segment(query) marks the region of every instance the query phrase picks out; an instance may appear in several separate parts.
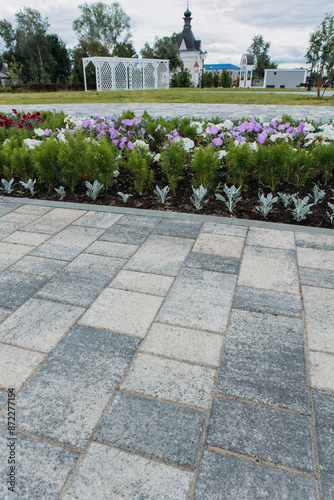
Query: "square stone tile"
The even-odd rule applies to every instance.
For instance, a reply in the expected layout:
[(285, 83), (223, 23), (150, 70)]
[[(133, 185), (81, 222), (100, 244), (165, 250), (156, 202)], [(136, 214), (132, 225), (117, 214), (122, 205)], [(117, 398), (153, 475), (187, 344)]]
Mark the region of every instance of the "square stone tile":
[(17, 391), (26, 380), (43, 360), (45, 356), (39, 353), (29, 351), (8, 345), (0, 344), (0, 385), (4, 389), (13, 388)]
[(7, 243), (0, 241), (0, 271), (4, 270), (12, 265), (35, 248), (32, 246)]
[(43, 243), (50, 238), (49, 234), (27, 232), (23, 231), (16, 231), (2, 240), (9, 243), (25, 245), (38, 246)]
[(334, 251), (323, 250), (315, 248), (301, 247), (297, 246), (298, 266), (319, 269), (334, 271)]
[(205, 409), (208, 407), (213, 386), (215, 374), (215, 370), (176, 361), (139, 353), (133, 363), (120, 388), (169, 401), (177, 402)]
[(173, 462), (187, 467), (194, 468), (201, 441), (201, 437), (206, 418), (206, 414), (202, 412), (125, 393), (118, 392), (97, 431), (94, 437), (99, 440), (133, 452), (145, 453), (153, 457), (159, 458), (167, 462)]
[(16, 204), (9, 202), (0, 202), (0, 216), (2, 216), (13, 211), (22, 205), (19, 204)]
[(97, 255), (82, 254), (69, 264), (66, 268), (61, 271), (48, 283), (40, 290), (37, 296), (41, 298), (64, 302), (69, 304), (81, 306), (86, 308), (89, 307), (101, 291), (109, 284), (112, 279), (123, 266), (125, 260)]
[(125, 270), (121, 270), (111, 283), (110, 287), (152, 294), (154, 295), (165, 296), (174, 281), (173, 277), (166, 276)]
[(0, 308), (0, 322), (4, 321), (10, 314), (12, 314), (13, 311), (8, 309)]
[(334, 442), (333, 438), (334, 432), (334, 394), (317, 391), (312, 391), (312, 396), (315, 420), (315, 428), (317, 452), (320, 468), (321, 487), (323, 496), (323, 498), (334, 498)]
[(189, 239), (163, 236), (157, 235), (151, 235), (147, 240), (125, 266), (125, 269), (171, 276), (176, 276), (193, 244), (193, 240)]
[(244, 243), (244, 238), (240, 237), (210, 233), (205, 233), (201, 232), (194, 246), (193, 251), (197, 253), (202, 253), (212, 255), (216, 255), (222, 257), (229, 257), (240, 258), (242, 251)]
[(300, 267), (300, 280), (302, 285), (308, 285), (317, 287), (334, 288), (334, 271), (319, 269), (315, 269), (304, 267)]
[(159, 313), (157, 321), (164, 323), (178, 325), (186, 327), (212, 331), (224, 334), (227, 323), (233, 296), (234, 287), (236, 282), (236, 275), (219, 273), (187, 268), (183, 268), (174, 283)]
[(224, 398), (216, 397), (213, 402), (205, 440), (205, 445), (229, 450), (233, 452), (283, 465), (311, 473), (315, 472), (313, 453), (311, 422), (310, 417), (291, 413)]
[(334, 251), (334, 235), (329, 235), (315, 234), (305, 233), (299, 232), (301, 233), (296, 233), (296, 242), (297, 248), (305, 248), (322, 250), (327, 251)]
[(9, 309), (15, 309), (22, 305), (23, 303), (33, 295), (48, 281), (47, 278), (41, 276), (29, 275), (17, 272), (9, 271), (5, 271), (0, 276), (0, 306)]
[(119, 257), (125, 259), (129, 258), (136, 252), (139, 247), (138, 245), (134, 245), (128, 244), (118, 243), (103, 241), (99, 240), (92, 243), (85, 251), (85, 253), (101, 255), (112, 257)]
[(215, 453), (210, 451), (204, 450), (201, 458), (195, 490), (194, 499), (198, 500), (209, 499), (239, 499), (259, 499), (263, 498), (279, 500), (280, 499), (295, 499), (318, 500), (317, 484), (315, 479), (294, 474), (280, 469), (276, 469), (251, 462), (237, 457)]
[(156, 225), (157, 225), (160, 220), (159, 218), (151, 217), (146, 217), (125, 215), (104, 234), (99, 240), (119, 243), (137, 245), (142, 245)]
[(59, 271), (69, 263), (63, 260), (58, 260), (33, 256), (29, 255), (24, 257), (17, 262), (9, 268), (9, 270), (23, 273), (34, 274), (43, 276), (51, 278)]
[(74, 324), (83, 313), (85, 309), (59, 303), (36, 299), (30, 299), (7, 319), (0, 326), (0, 338), (3, 342), (44, 352), (50, 352)]
[(290, 409), (305, 413), (309, 413), (308, 391), (304, 348), (303, 325), (301, 320), (239, 310), (233, 310), (221, 364), (215, 392), (258, 402)]
[(20, 224), (16, 224), (8, 222), (2, 222), (0, 218), (0, 239), (3, 239), (9, 235), (10, 235), (18, 230), (21, 226)]
[(278, 292), (299, 293), (299, 286), (295, 254), (294, 252), (287, 250), (276, 249), (254, 246), (246, 246), (241, 265), (238, 284), (247, 287), (260, 288)]
[(317, 389), (334, 391), (334, 355), (311, 351), (309, 354), (310, 358), (310, 371), (311, 383), (312, 387)]
[(1, 217), (1, 221), (11, 223), (16, 225), (22, 227), (31, 223), (36, 220), (39, 216), (23, 213), (19, 213), (15, 211), (13, 211)]
[(216, 334), (195, 330), (187, 329), (175, 326), (166, 325), (159, 323), (154, 323), (141, 346), (141, 351), (152, 353), (180, 360), (188, 361), (205, 365), (218, 366), (219, 362), (220, 354), (224, 337)]
[(63, 230), (33, 251), (31, 255), (56, 259), (67, 260), (72, 260), (80, 254), (84, 250), (103, 233), (103, 229), (98, 229), (87, 227), (71, 226)]
[(201, 228), (202, 222), (191, 221), (187, 220), (177, 219), (164, 219), (154, 228), (153, 233), (155, 234), (185, 238), (189, 238), (196, 239)]
[(202, 233), (209, 233), (220, 234), (230, 236), (245, 237), (247, 233), (247, 228), (241, 226), (219, 223), (205, 222), (202, 227)]
[(111, 330), (111, 331), (140, 337), (144, 337), (156, 315), (163, 301), (162, 297), (127, 291), (117, 289), (107, 288), (100, 295), (80, 320), (79, 323), (89, 326)]
[(152, 230), (154, 229), (161, 220), (162, 219), (157, 217), (130, 215), (124, 215), (118, 222), (119, 225), (125, 225), (129, 227), (136, 228), (146, 228)]
[(64, 500), (78, 499), (83, 500), (90, 500), (95, 497), (98, 491), (101, 498), (112, 499), (121, 498), (126, 499), (135, 498), (149, 500), (157, 500), (158, 498), (166, 500), (187, 500), (193, 474), (164, 464), (99, 444), (91, 443), (63, 497)]
[(138, 347), (138, 340), (132, 338), (93, 329), (75, 326), (50, 356), (21, 392), (17, 399), (17, 404), (20, 409), (17, 426), (22, 429), (40, 436), (48, 437), (76, 447), (84, 447), (117, 385), (122, 377)]
[(243, 287), (237, 287), (233, 306), (236, 309), (243, 309), (247, 310), (294, 317), (302, 318), (302, 312), (300, 296), (290, 294), (275, 292), (253, 288)]
[(189, 267), (193, 268), (226, 273), (237, 274), (239, 269), (240, 259), (231, 257), (221, 257), (216, 255), (212, 255), (199, 253), (191, 252), (188, 256), (184, 265), (185, 267)]
[(332, 289), (302, 286), (302, 290), (304, 301), (306, 325), (309, 347), (310, 349), (329, 352), (334, 354), (334, 331), (333, 327), (334, 323), (334, 310), (333, 306), (334, 302), (334, 290)]
[(108, 229), (122, 217), (122, 214), (115, 214), (111, 213), (99, 212), (90, 211), (75, 221), (74, 220), (73, 225), (84, 226), (98, 228), (103, 228)]
[(42, 216), (51, 211), (52, 209), (51, 207), (47, 207), (36, 205), (23, 205), (21, 206), (15, 210), (15, 213), (22, 213), (34, 215), (38, 216)]
[(48, 212), (44, 215), (33, 222), (25, 226), (25, 231), (38, 232), (50, 234), (56, 234), (67, 226), (86, 213), (86, 211), (82, 210), (70, 209), (64, 208), (55, 208)]
[(289, 250), (294, 250), (295, 248), (294, 233), (291, 231), (283, 231), (261, 228), (250, 228), (247, 237), (247, 245), (251, 245), (268, 247)]
[[(51, 500), (57, 498), (78, 458), (78, 454), (72, 451), (63, 449), (44, 441), (41, 441), (21, 434), (17, 436), (18, 443), (16, 447), (17, 463), (20, 465), (16, 467), (16, 495), (21, 499), (39, 499)], [(3, 427), (0, 431), (0, 452), (2, 455), (0, 459), (0, 469), (1, 477), (6, 478), (9, 470), (7, 461), (8, 457), (7, 446), (8, 442), (8, 435)], [(11, 498), (12, 493), (7, 490), (7, 486), (5, 481), (1, 481), (0, 486), (0, 497), (3, 499)]]

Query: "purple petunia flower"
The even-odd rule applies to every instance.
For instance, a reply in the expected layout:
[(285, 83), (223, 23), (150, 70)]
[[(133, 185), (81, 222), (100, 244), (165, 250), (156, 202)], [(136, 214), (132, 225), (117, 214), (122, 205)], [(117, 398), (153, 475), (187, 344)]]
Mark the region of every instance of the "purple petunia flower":
[(135, 146), (134, 145), (130, 140), (127, 144), (127, 145), (130, 150), (134, 150)]
[(48, 137), (53, 132), (49, 129), (47, 127), (44, 131), (44, 136)]
[(82, 126), (84, 127), (88, 127), (90, 125), (90, 121), (89, 119), (85, 119), (84, 121), (83, 119)]
[(222, 139), (219, 137), (215, 138), (213, 138), (213, 143), (217, 146), (221, 146), (223, 143)]
[(148, 133), (148, 138), (149, 138), (154, 141), (154, 138), (149, 134)]
[(219, 129), (216, 127), (210, 127), (209, 129), (209, 133), (212, 135), (214, 135), (218, 133)]
[(155, 130), (156, 133), (161, 127), (161, 124), (159, 124)]

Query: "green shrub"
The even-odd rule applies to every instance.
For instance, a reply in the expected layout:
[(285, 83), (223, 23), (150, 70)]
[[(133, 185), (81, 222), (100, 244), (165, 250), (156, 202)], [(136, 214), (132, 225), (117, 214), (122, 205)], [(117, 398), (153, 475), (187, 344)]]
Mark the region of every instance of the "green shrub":
[(175, 193), (178, 184), (179, 178), (185, 170), (186, 162), (186, 152), (183, 145), (181, 141), (175, 141), (170, 143), (166, 149), (162, 151), (161, 156), (161, 164), (163, 172), (167, 180), (169, 185), (172, 192)]
[(315, 147), (312, 153), (314, 161), (315, 168), (317, 172), (323, 175), (325, 184), (327, 184), (329, 180), (333, 175), (334, 163), (334, 144), (333, 143), (326, 145), (319, 145)]
[(226, 157), (226, 161), (228, 168), (228, 177), (231, 182), (236, 185), (243, 186), (248, 177), (252, 174), (252, 172), (254, 161), (254, 152), (246, 143), (239, 146), (235, 146), (231, 144), (228, 153)]
[(67, 143), (61, 142), (59, 150), (59, 162), (61, 166), (61, 177), (60, 184), (70, 187), (72, 194), (79, 182), (87, 179), (91, 170), (92, 162), (90, 143), (85, 140), (81, 132), (77, 132), (75, 138), (69, 134), (66, 135)]
[(104, 185), (104, 190), (107, 190), (112, 184), (114, 180), (114, 173), (118, 166), (119, 149), (114, 143), (110, 143), (104, 136), (97, 142), (92, 142), (90, 146), (91, 150), (92, 163), (91, 168), (92, 173), (90, 174), (91, 179), (97, 179), (100, 183)]
[(292, 149), (289, 144), (283, 142), (269, 146), (259, 145), (258, 150), (255, 156), (255, 164), (258, 180), (262, 184), (269, 187), (273, 192), (281, 182), (286, 179), (288, 168), (288, 164), (290, 166)]
[(150, 167), (152, 160), (151, 153), (150, 155), (149, 150), (142, 146), (138, 146), (133, 150), (128, 152), (127, 155), (128, 160), (126, 166), (131, 172), (133, 176), (134, 180), (134, 188), (139, 195), (142, 195), (146, 189), (150, 187), (154, 181), (154, 177), (153, 172)]
[(211, 146), (206, 147), (200, 147), (196, 150), (191, 163), (191, 167), (194, 174), (194, 180), (193, 184), (195, 188), (199, 187), (201, 185), (208, 190), (212, 188), (213, 183), (215, 175), (219, 167), (219, 159), (218, 152), (214, 150)]
[(40, 182), (45, 184), (49, 191), (61, 182), (61, 174), (62, 166), (59, 158), (61, 145), (55, 138), (52, 137), (47, 140), (43, 141), (40, 146), (35, 149), (33, 155), (37, 171), (37, 175)]
[(36, 169), (33, 158), (34, 150), (31, 150), (25, 147), (21, 147), (14, 150), (13, 151), (11, 159), (11, 163), (13, 168), (13, 177), (18, 177), (21, 181), (27, 182), (29, 178), (35, 178)]
[(304, 185), (309, 178), (311, 177), (312, 173), (313, 160), (312, 156), (307, 151), (303, 150), (298, 150), (296, 151), (292, 150), (291, 152), (290, 161), (287, 167), (287, 171), (286, 178), (287, 181), (293, 183), (294, 186), (298, 188)]

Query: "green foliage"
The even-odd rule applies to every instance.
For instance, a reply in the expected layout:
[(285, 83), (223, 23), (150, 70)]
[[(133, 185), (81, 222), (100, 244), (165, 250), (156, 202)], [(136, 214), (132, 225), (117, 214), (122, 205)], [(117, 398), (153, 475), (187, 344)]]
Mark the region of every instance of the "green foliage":
[(134, 180), (134, 188), (136, 192), (140, 195), (144, 194), (145, 189), (147, 189), (151, 186), (154, 181), (154, 177), (153, 172), (150, 168), (152, 158), (148, 150), (145, 147), (139, 146), (132, 150), (127, 153), (127, 162), (126, 166), (131, 172), (133, 176)]
[(232, 78), (231, 76), (225, 68), (224, 68), (220, 76), (220, 86), (224, 88), (228, 88), (231, 86), (232, 82)]
[(83, 135), (78, 131), (74, 139), (69, 133), (66, 137), (67, 143), (62, 142), (60, 145), (58, 161), (61, 165), (61, 183), (70, 188), (72, 193), (79, 182), (90, 177), (92, 162), (90, 151), (90, 144), (85, 140)]
[(140, 53), (143, 58), (154, 59), (164, 59), (169, 60), (169, 67), (170, 71), (172, 71), (179, 67), (182, 67), (182, 62), (180, 58), (179, 51), (177, 44), (176, 44), (180, 35), (179, 33), (173, 33), (173, 35), (169, 37), (167, 36), (160, 38), (156, 37), (153, 47), (150, 47), (148, 43), (145, 43), (144, 49), (141, 49)]
[(238, 184), (239, 186), (243, 186), (248, 177), (252, 174), (252, 171), (254, 163), (254, 153), (250, 147), (246, 144), (239, 146), (235, 146), (231, 145), (229, 149), (228, 155), (226, 157), (226, 161), (228, 168), (228, 177), (230, 181), (234, 184)]
[(213, 182), (220, 163), (218, 153), (210, 146), (207, 147), (200, 147), (196, 150), (191, 163), (191, 167), (194, 174), (194, 185), (196, 188), (201, 185), (208, 190), (212, 188)]
[(219, 81), (219, 77), (218, 73), (214, 73), (213, 76), (213, 87), (217, 88), (218, 87), (220, 82)]
[(61, 145), (55, 138), (51, 137), (51, 138), (43, 142), (39, 147), (35, 149), (33, 155), (37, 171), (37, 175), (40, 181), (46, 185), (49, 191), (57, 184), (61, 182), (61, 174), (62, 166), (59, 159)]
[(110, 142), (103, 136), (98, 143), (94, 142), (91, 143), (91, 148), (92, 164), (94, 172), (93, 177), (98, 179), (99, 182), (104, 185), (104, 189), (107, 190), (112, 184), (114, 180), (114, 173), (118, 166), (118, 161), (119, 151), (116, 145)]
[(334, 144), (333, 143), (326, 145), (321, 145), (316, 146), (312, 152), (315, 166), (317, 172), (323, 174), (325, 185), (331, 179), (333, 175), (334, 165)]
[(200, 86), (203, 87), (209, 88), (212, 87), (213, 83), (213, 76), (212, 72), (206, 71), (208, 72), (202, 72), (200, 79)]
[(182, 174), (185, 168), (186, 164), (186, 152), (183, 145), (181, 141), (176, 141), (170, 143), (166, 149), (161, 152), (161, 164), (163, 172), (167, 180), (169, 185), (172, 192), (175, 193), (178, 184), (179, 178)]
[(177, 87), (181, 88), (190, 87), (191, 85), (191, 74), (189, 69), (182, 67), (180, 71), (172, 73), (172, 79), (171, 77), (170, 86), (173, 87)]
[(256, 64), (254, 70), (254, 75), (258, 79), (264, 78), (264, 69), (273, 68), (271, 69), (277, 68), (277, 64), (271, 61), (268, 52), (269, 52), (270, 42), (265, 42), (262, 35), (255, 35), (253, 39), (252, 43), (248, 49), (249, 52), (255, 56)]
[(291, 150), (290, 155), (289, 162), (287, 165), (286, 179), (288, 182), (292, 182), (294, 186), (298, 188), (304, 185), (309, 178), (312, 174), (313, 160), (312, 156), (307, 151), (303, 150), (299, 150), (295, 151)]
[(259, 182), (266, 186), (270, 187), (272, 191), (275, 191), (280, 182), (285, 178), (290, 162), (292, 148), (285, 142), (280, 143), (269, 146), (259, 145), (255, 160), (257, 175)]
[(64, 120), (66, 115), (63, 111), (55, 112), (57, 113), (50, 111), (41, 111), (41, 116), (44, 120), (44, 123), (39, 124), (39, 128), (44, 128), (42, 129), (48, 128), (52, 130), (56, 130), (58, 128), (60, 129), (65, 127), (65, 123)]

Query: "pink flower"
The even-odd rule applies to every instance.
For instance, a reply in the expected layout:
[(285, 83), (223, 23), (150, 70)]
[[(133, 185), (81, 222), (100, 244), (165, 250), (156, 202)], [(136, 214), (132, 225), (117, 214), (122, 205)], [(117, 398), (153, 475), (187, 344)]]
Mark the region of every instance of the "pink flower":
[(214, 138), (213, 141), (214, 145), (219, 146), (221, 146), (223, 143), (222, 139), (219, 136), (218, 138)]
[(127, 145), (130, 150), (134, 150), (134, 148), (135, 148), (133, 143), (130, 141), (127, 143)]

